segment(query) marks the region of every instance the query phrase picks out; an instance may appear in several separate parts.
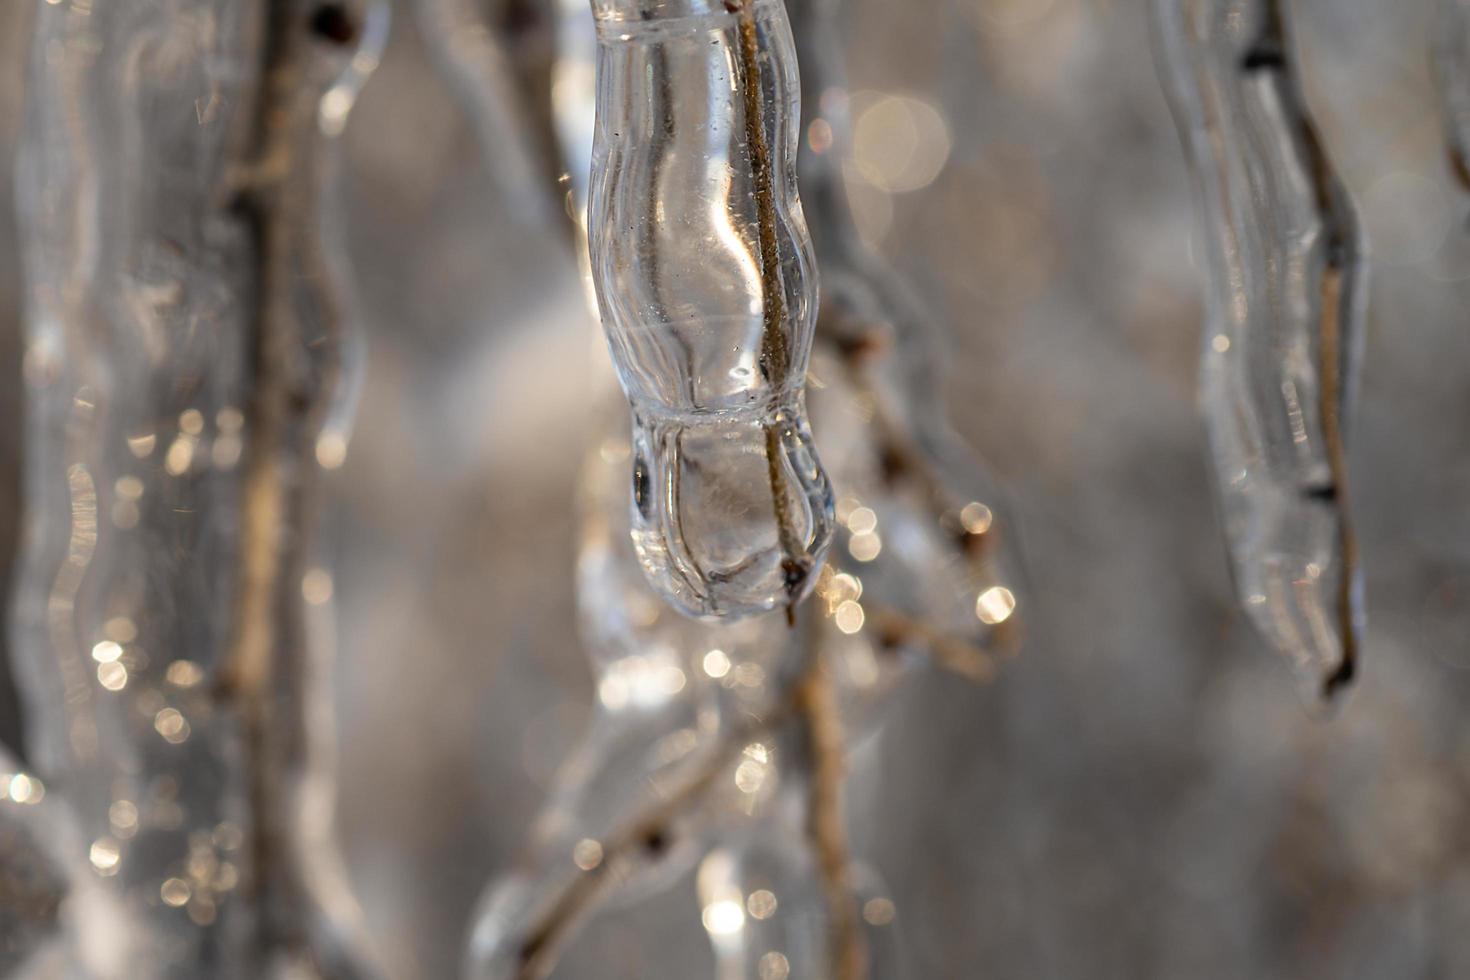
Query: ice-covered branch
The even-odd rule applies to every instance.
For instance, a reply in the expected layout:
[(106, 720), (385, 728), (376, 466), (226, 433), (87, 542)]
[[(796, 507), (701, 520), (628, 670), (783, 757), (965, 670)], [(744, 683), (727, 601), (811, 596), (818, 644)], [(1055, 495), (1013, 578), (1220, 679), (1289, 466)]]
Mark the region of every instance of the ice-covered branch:
[(239, 473), (248, 382), (249, 232), (229, 215), (233, 173), (259, 81), (256, 10), (248, 5), (154, 2), (96, 7), (39, 4), (20, 191), (27, 277), (26, 537), (13, 615), (15, 653), (33, 756), (55, 799), (74, 812), (101, 889), (124, 922), (101, 943), (89, 943), (90, 923), (70, 922), (72, 956), (92, 975), (181, 977), (224, 966), (232, 952), (231, 933), (254, 930), (254, 909), (238, 897), (248, 866), (243, 837), (250, 825), (241, 708), (211, 694), (229, 659), (241, 492)]
[[(702, 917), (715, 949), (720, 977), (857, 977), (870, 960), (897, 977), (889, 941), (863, 933), (839, 804), (847, 742), (880, 722), (885, 693), (911, 667), (926, 660), (981, 682), (994, 676), (998, 653), (1014, 650), (1019, 589), (1007, 539), (1012, 527), (983, 472), (957, 447), (937, 405), (938, 354), (924, 315), (898, 280), (855, 236), (834, 161), (801, 161), (814, 228), (838, 275), (828, 279), (810, 377), (812, 417), (832, 446), (827, 456), (840, 497), (837, 511), (844, 533), (816, 584), (817, 599), (790, 632), (774, 614), (721, 625), (687, 619), (665, 609), (639, 572), (623, 486), (631, 450), (625, 435), (608, 434), (586, 465), (577, 599), (598, 697), (590, 730), (558, 777), (521, 866), (486, 890), (467, 951), (467, 974), (483, 979), (543, 976), (581, 922), (612, 901), (632, 901), (699, 860)], [(564, 49), (557, 78), (586, 81), (582, 100), (571, 86), (559, 87), (556, 103), (564, 133), (589, 112), (591, 72), (576, 44)], [(792, 2), (804, 67), (808, 65), (812, 9)], [(825, 87), (840, 104), (840, 76), (829, 67)]]
[(340, 201), (334, 196), (337, 142), (359, 91), (380, 58), (389, 27), (387, 3), (371, 0), (357, 5), (310, 4), (287, 0), (270, 8), (263, 94), (254, 128), (254, 150), (240, 174), (234, 208), (254, 233), (256, 298), (251, 354), (254, 373), (247, 411), (246, 478), (241, 527), (242, 557), (234, 647), (220, 693), (242, 704), (251, 770), (255, 895), (262, 907), (264, 940), (276, 946), (277, 969), (310, 968), (326, 979), (375, 976), (337, 850), (333, 824), (334, 779), (329, 667), (332, 653), (312, 630), (312, 604), (322, 604), (321, 569), (313, 568), (320, 474), (343, 464), (364, 360), (343, 289)]
[(1198, 186), (1208, 284), (1201, 392), (1222, 516), (1238, 596), (1252, 623), (1314, 693), (1328, 700), (1354, 677), (1364, 624), (1361, 574), (1350, 514), (1345, 437), (1358, 371), (1367, 278), (1365, 254), (1353, 205), (1327, 156), (1303, 99), (1284, 0), (1155, 0), (1154, 15), (1160, 70)]
[(631, 490), (639, 555), (653, 588), (691, 615), (737, 618), (797, 604), (812, 588), (832, 535), (830, 484), (813, 447), (805, 406), (805, 377), (816, 310), (816, 269), (793, 175), (799, 116), (795, 53), (780, 0), (700, 0), (672, 5), (646, 0), (593, 0), (599, 38), (597, 116), (589, 222), (592, 271), (609, 346), (633, 414), (635, 435)]
[[(917, 591), (925, 604), (891, 601), (875, 627), (926, 636), (926, 645), (947, 666), (975, 676), (989, 676), (988, 651), (1015, 652), (1020, 646), (1023, 590), (1017, 523), (996, 480), (950, 428), (943, 403), (946, 336), (937, 319), (896, 271), (863, 242), (852, 219), (841, 167), (851, 139), (837, 6), (833, 0), (787, 0), (803, 72), (803, 104), (808, 107), (798, 173), (823, 279), (817, 334), (816, 377), (848, 389), (870, 431), (857, 431), (849, 413), (817, 413), (825, 431), (837, 428), (852, 446), (833, 475), (840, 489), (839, 518), (857, 540), (849, 542), (847, 558), (854, 574), (881, 552), (881, 537), (868, 516), (893, 511), (901, 527), (915, 526), (930, 551), (931, 571)], [(910, 619), (897, 616), (901, 608), (918, 613)]]
[(27, 533), (12, 622), (30, 743), (55, 805), (76, 825), (77, 861), (87, 861), (86, 905), (67, 916), (66, 969), (90, 977), (262, 977), (306, 968), (325, 978), (362, 976), (324, 870), (332, 787), (318, 736), (331, 720), (304, 620), (303, 557), (311, 546), (310, 489), (317, 466), (340, 464), (352, 406), (352, 348), (336, 293), (335, 217), (322, 191), (336, 137), (384, 38), (384, 7), (275, 1), (256, 3), (143, 0), (130, 4), (39, 3), (20, 190), (27, 279)]

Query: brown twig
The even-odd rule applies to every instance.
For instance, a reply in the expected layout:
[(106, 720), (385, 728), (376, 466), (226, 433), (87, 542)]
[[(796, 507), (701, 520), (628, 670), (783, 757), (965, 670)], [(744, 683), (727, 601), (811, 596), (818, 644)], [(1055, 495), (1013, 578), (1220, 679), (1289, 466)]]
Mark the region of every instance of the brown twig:
[[(659, 856), (673, 845), (677, 820), (697, 805), (748, 744), (766, 737), (791, 720), (800, 720), (808, 730), (813, 760), (813, 792), (809, 802), (809, 828), (823, 873), (823, 881), (834, 929), (834, 979), (851, 980), (865, 974), (845, 972), (866, 961), (856, 920), (842, 924), (839, 907), (850, 909), (850, 902), (835, 903), (838, 895), (849, 895), (845, 857), (839, 873), (837, 855), (847, 853), (840, 813), (840, 796), (844, 770), (842, 729), (829, 674), (821, 663), (814, 637), (804, 639), (806, 666), (765, 716), (753, 716), (731, 729), (699, 770), (675, 787), (656, 805), (601, 842), (604, 860), (572, 881), (529, 932), (521, 947), (517, 980), (543, 980), (551, 973), (563, 942), (607, 888), (614, 887), (617, 871), (639, 856)], [(977, 647), (949, 638), (900, 612), (868, 604), (869, 621), (885, 646), (914, 645), (939, 664), (981, 684), (992, 679), (996, 670), (995, 658)]]
[(1343, 278), (1341, 269), (1331, 266), (1324, 273), (1320, 344), (1321, 378), (1321, 414), (1328, 459), (1339, 511), (1337, 524), (1343, 565), (1338, 580), (1338, 616), (1342, 647), (1341, 659), (1337, 667), (1323, 682), (1323, 698), (1329, 700), (1351, 682), (1356, 672), (1357, 648), (1355, 597), (1354, 593), (1358, 562), (1358, 547), (1352, 524), (1346, 515), (1348, 506), (1346, 449), (1342, 434), (1341, 405), (1341, 331), (1338, 319), (1340, 309)]
[(233, 213), (250, 231), (256, 299), (252, 315), (252, 388), (248, 405), (236, 636), (216, 696), (238, 706), (245, 730), (252, 828), (248, 885), (261, 910), (262, 949), (275, 946), (313, 963), (317, 974), (330, 980), (375, 976), (378, 969), (350, 925), (342, 929), (322, 900), (320, 869), (329, 863), (320, 840), (305, 845), (294, 793), (312, 765), (309, 653), (300, 584), (306, 567), (319, 490), (315, 443), (341, 372), (340, 353), (346, 328), (319, 223), (317, 199), (324, 182), (322, 133), (316, 114), (329, 77), (338, 74), (360, 29), (355, 12), (336, 4), (310, 5), (299, 0), (269, 0), (263, 24), (263, 86), (256, 104), (248, 158), (241, 168)]
[(241, 187), (232, 209), (250, 232), (257, 295), (251, 332), (253, 384), (247, 409), (248, 424), (240, 537), (240, 579), (233, 646), (215, 697), (236, 704), (242, 717), (248, 762), (252, 836), (247, 884), (262, 905), (272, 904), (281, 887), (280, 864), (288, 847), (279, 818), (283, 808), (272, 763), (280, 750), (273, 735), (278, 725), (272, 691), (277, 636), (278, 586), (282, 569), (281, 531), (288, 509), (286, 482), (280, 461), (289, 411), (281, 362), (281, 345), (271, 297), (281, 286), (277, 257), (283, 246), (283, 228), (274, 204), (281, 175), (290, 168), (291, 150), (278, 106), (284, 78), (295, 76), (285, 3), (269, 3), (264, 28), (264, 88), (255, 108), (252, 156), (242, 169)]
[[(791, 354), (786, 329), (785, 297), (780, 267), (774, 173), (766, 130), (754, 0), (726, 0), (726, 9), (737, 15), (741, 92), (746, 135), (756, 203), (761, 276), (763, 323), (760, 364), (765, 379), (780, 388), (790, 372)], [(795, 627), (794, 602), (811, 567), (799, 542), (787, 495), (781, 448), (780, 423), (764, 423), (767, 468), (779, 538), (785, 555), (782, 564), (788, 594), (787, 625)]]
[(829, 955), (833, 980), (863, 980), (867, 974), (867, 951), (856, 912), (850, 881), (850, 857), (842, 811), (842, 797), (846, 764), (843, 730), (832, 681), (819, 655), (813, 655), (808, 670), (798, 685), (796, 702), (810, 758), (810, 781), (807, 815), (807, 831), (819, 868), (828, 915)]
[(1356, 217), (1335, 174), (1302, 93), (1297, 75), (1289, 21), (1281, 0), (1263, 0), (1263, 23), (1260, 37), (1242, 59), (1241, 72), (1271, 71), (1286, 113), (1287, 124), (1305, 157), (1317, 209), (1324, 226), (1326, 258), (1321, 281), (1318, 331), (1319, 413), (1329, 472), (1328, 486), (1304, 488), (1304, 494), (1333, 507), (1342, 559), (1338, 583), (1337, 612), (1342, 658), (1322, 682), (1322, 698), (1329, 701), (1353, 681), (1358, 659), (1358, 625), (1355, 585), (1358, 574), (1358, 547), (1350, 515), (1347, 456), (1342, 412), (1345, 400), (1344, 345), (1353, 342), (1343, 336), (1344, 305), (1345, 294), (1352, 289), (1360, 257), (1356, 239)]
[[(955, 521), (954, 504), (939, 474), (918, 448), (908, 439), (873, 377), (871, 361), (885, 350), (870, 327), (850, 335), (834, 327), (826, 339), (832, 342), (849, 384), (872, 410), (874, 429), (878, 436), (884, 478), (891, 483), (910, 481), (916, 485), (932, 520), (942, 526)], [(994, 662), (988, 652), (954, 639), (891, 610), (886, 614), (892, 626), (902, 617), (904, 634), (921, 637), (939, 664), (978, 681), (990, 680), (994, 673)], [(975, 564), (978, 557), (997, 546), (1000, 529), (993, 525), (978, 536), (960, 528), (965, 562)], [(1006, 653), (1019, 649), (1023, 627), (1020, 617), (1014, 616), (992, 628), (994, 645)]]
[(998, 669), (996, 658), (986, 650), (943, 633), (900, 611), (866, 603), (865, 607), (866, 621), (869, 627), (875, 630), (883, 646), (890, 649), (902, 646), (912, 646), (926, 654), (936, 665), (965, 677), (975, 683), (987, 683), (994, 679)]
[(639, 855), (658, 856), (669, 849), (674, 839), (674, 826), (678, 818), (697, 804), (747, 745), (766, 736), (792, 718), (800, 708), (800, 680), (782, 696), (764, 717), (752, 717), (731, 729), (703, 767), (671, 792), (655, 807), (601, 843), (604, 857), (600, 864), (573, 880), (521, 946), (518, 980), (543, 980), (552, 971), (562, 942), (616, 876), (615, 872)]

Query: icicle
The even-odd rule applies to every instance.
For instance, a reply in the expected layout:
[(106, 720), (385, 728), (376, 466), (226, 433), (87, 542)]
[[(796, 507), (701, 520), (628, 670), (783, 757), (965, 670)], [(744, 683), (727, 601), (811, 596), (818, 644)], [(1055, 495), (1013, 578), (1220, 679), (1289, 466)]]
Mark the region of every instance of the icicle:
[(93, 871), (127, 916), (120, 947), (99, 949), (86, 922), (71, 922), (73, 953), (95, 977), (236, 976), (230, 933), (254, 929), (254, 911), (238, 894), (251, 830), (242, 720), (235, 704), (212, 696), (229, 656), (240, 498), (239, 450), (246, 398), (249, 237), (228, 215), (231, 169), (258, 78), (250, 5), (156, 1), (82, 8), (39, 3), (19, 188), (27, 279), (26, 537), (13, 613), (14, 646), (33, 758), (53, 794), (74, 812)]
[(226, 684), (242, 706), (252, 767), (250, 798), (256, 824), (254, 888), (260, 903), (268, 975), (353, 980), (381, 975), (349, 888), (335, 834), (335, 748), (331, 705), (330, 572), (315, 562), (321, 473), (344, 464), (364, 358), (345, 289), (341, 203), (332, 190), (339, 182), (338, 142), (362, 86), (379, 63), (390, 25), (387, 0), (338, 5), (291, 0), (274, 9), (267, 27), (274, 32), (254, 159), (236, 205), (255, 231), (260, 307), (255, 325), (255, 371), (250, 403), (237, 632)]
[[(843, 725), (857, 739), (881, 723), (883, 696), (922, 657), (981, 682), (994, 673), (993, 649), (1008, 649), (1014, 642), (1015, 578), (991, 490), (946, 433), (933, 391), (925, 389), (912, 416), (904, 406), (910, 388), (932, 387), (937, 357), (927, 343), (899, 358), (894, 344), (872, 343), (874, 332), (917, 335), (924, 321), (883, 268), (847, 233), (829, 237), (846, 282), (837, 309), (866, 311), (827, 321), (828, 339), (815, 351), (811, 404), (845, 494), (841, 510), (849, 535), (817, 578), (818, 597), (801, 629), (788, 631), (775, 616), (716, 622), (671, 615), (649, 587), (630, 542), (630, 517), (623, 486), (631, 449), (626, 438), (608, 434), (585, 466), (577, 602), (598, 695), (589, 732), (558, 777), (518, 870), (491, 885), (480, 905), (467, 952), (466, 974), (487, 980), (546, 976), (564, 943), (598, 908), (657, 890), (712, 847), (722, 848), (735, 875), (745, 874), (735, 841), (769, 841), (795, 857), (782, 880), (786, 913), (777, 925), (800, 923), (787, 945), (816, 953), (782, 952), (792, 976), (858, 976), (861, 947), (870, 945), (874, 970), (893, 967), (893, 928), (864, 938), (848, 885), (840, 820), (834, 818)], [(590, 100), (575, 85), (592, 80), (575, 43), (560, 53), (556, 107), (572, 174), (579, 171), (576, 122)], [(829, 198), (817, 167), (815, 204), (837, 203), (826, 219), (833, 228), (846, 220), (845, 197)], [(758, 972), (762, 961), (746, 951), (730, 956)], [(873, 265), (860, 276), (843, 249)], [(778, 976), (779, 960), (770, 956), (763, 969)]]
[(374, 63), (386, 29), (384, 5), (143, 1), (90, 6), (39, 3), (20, 184), (27, 279), (27, 533), (12, 622), (30, 743), (52, 800), (77, 828), (64, 858), (86, 867), (66, 928), (65, 975), (92, 978), (263, 977), (310, 967), (314, 976), (348, 978), (370, 974), (347, 948), (340, 906), (330, 901), (320, 818), (332, 788), (318, 753), (325, 695), (302, 638), (303, 567), (311, 527), (297, 492), (263, 493), (259, 474), (278, 467), (299, 487), (324, 453), (316, 438), (322, 421), (344, 448), (352, 397), (328, 399), (349, 358), (334, 283), (333, 219), (317, 195), (357, 88)]
[(357, 325), (358, 315), (343, 284), (351, 279), (346, 263), (346, 237), (340, 189), (340, 150), (335, 147), (360, 92), (378, 66), (388, 39), (390, 18), (387, 0), (362, 0), (350, 10), (360, 18), (360, 33), (344, 65), (333, 59), (322, 66), (332, 79), (323, 93), (313, 92), (306, 113), (315, 105), (316, 127), (305, 120), (303, 139), (315, 146), (316, 173), (304, 173), (314, 184), (306, 192), (315, 202), (313, 209), (301, 215), (304, 235), (309, 235), (309, 261), (321, 278), (314, 280), (323, 298), (319, 301), (330, 320), (324, 330), (332, 335), (332, 343), (312, 345), (309, 354), (322, 362), (317, 372), (326, 378), (327, 401), (314, 453), (318, 465), (331, 471), (343, 466), (366, 374), (366, 341)]
[(1361, 577), (1349, 514), (1345, 436), (1359, 360), (1366, 282), (1364, 251), (1352, 202), (1331, 168), (1303, 101), (1293, 62), (1295, 57), (1282, 0), (1155, 0), (1161, 71), (1199, 188), (1209, 280), (1201, 394), (1237, 592), (1251, 621), (1272, 646), (1290, 661), (1306, 687), (1326, 700), (1346, 686), (1355, 673), (1364, 622)]
[(658, 591), (691, 614), (733, 618), (797, 603), (811, 587), (831, 536), (832, 492), (812, 446), (804, 405), (804, 380), (816, 309), (816, 270), (793, 176), (799, 110), (794, 49), (781, 0), (593, 0), (599, 36), (598, 105), (590, 212), (592, 266), (606, 332), (634, 418), (633, 496), (635, 541), (648, 578)]

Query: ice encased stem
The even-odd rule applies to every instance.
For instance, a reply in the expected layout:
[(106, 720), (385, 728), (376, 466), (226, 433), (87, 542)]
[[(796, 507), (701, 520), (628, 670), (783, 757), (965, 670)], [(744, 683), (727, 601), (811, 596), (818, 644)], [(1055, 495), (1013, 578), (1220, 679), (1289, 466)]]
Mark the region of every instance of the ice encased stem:
[(804, 379), (816, 312), (816, 269), (795, 183), (794, 165), (799, 123), (799, 92), (792, 38), (780, 0), (678, 0), (597, 0), (593, 5), (599, 37), (597, 114), (590, 209), (592, 270), (609, 346), (634, 415), (633, 535), (645, 571), (657, 591), (691, 614), (737, 617), (796, 603), (810, 589), (831, 535), (831, 489), (813, 448), (804, 402)]
[[(840, 0), (786, 0), (801, 61), (806, 133), (798, 163), (805, 207), (822, 273), (821, 315), (816, 326), (816, 373), (828, 381), (812, 405), (835, 481), (847, 506), (838, 509), (841, 524), (854, 512), (877, 515), (872, 527), (854, 521), (847, 529), (869, 550), (852, 562), (836, 548), (831, 567), (861, 577), (869, 597), (955, 639), (976, 637), (981, 648), (1014, 652), (1020, 641), (1024, 592), (1018, 526), (1002, 490), (982, 462), (949, 424), (943, 396), (948, 358), (944, 325), (900, 273), (862, 240), (851, 213), (841, 165), (850, 155), (850, 124), (841, 38)], [(930, 651), (971, 676), (984, 674), (983, 659), (945, 644), (962, 658), (947, 658), (933, 645)], [(869, 553), (878, 541), (905, 542), (905, 555), (886, 547), (875, 560)]]
[[(859, 559), (843, 548), (821, 573), (811, 627), (792, 631), (770, 616), (731, 622), (695, 621), (669, 612), (650, 589), (631, 545), (625, 479), (631, 449), (624, 434), (609, 434), (587, 460), (577, 576), (579, 619), (597, 693), (589, 729), (557, 776), (515, 870), (492, 881), (477, 908), (466, 954), (466, 977), (544, 976), (586, 919), (668, 885), (685, 867), (683, 858), (718, 844), (702, 875), (711, 899), (735, 901), (713, 917), (720, 970), (791, 977), (825, 975), (833, 949), (852, 949), (851, 941), (832, 943), (828, 871), (811, 854), (803, 817), (817, 802), (806, 790), (811, 762), (789, 737), (797, 726), (787, 716), (793, 683), (810, 668), (813, 643), (819, 643), (853, 739), (881, 725), (884, 694), (925, 655), (980, 680), (994, 669), (988, 650), (1010, 645), (1009, 624), (976, 617), (977, 596), (1015, 583), (1013, 561), (997, 530), (1010, 528), (987, 481), (944, 424), (934, 383), (944, 360), (927, 315), (893, 272), (861, 245), (851, 224), (833, 153), (803, 160), (802, 177), (822, 259), (840, 270), (817, 333), (815, 373), (827, 382), (811, 396), (831, 465), (851, 505), (869, 508), (888, 545)], [(577, 122), (590, 119), (592, 66), (576, 32), (581, 22), (574, 9), (560, 31), (555, 109), (574, 186), (591, 149)], [(872, 927), (864, 941), (873, 976), (902, 977), (893, 924)], [(795, 0), (787, 4), (805, 45), (828, 27), (826, 6)], [(815, 91), (841, 86), (836, 51), (802, 47), (802, 64), (820, 65)], [(763, 887), (781, 896), (775, 918), (755, 919), (744, 902)], [(656, 861), (635, 844), (650, 826), (673, 829)], [(834, 626), (834, 613), (867, 609), (867, 625)], [(788, 750), (765, 754), (779, 728)], [(845, 128), (823, 104), (834, 131)]]
[[(249, 116), (256, 81), (255, 14), (248, 5), (153, 1), (85, 9), (38, 3), (25, 138), (18, 176), (26, 277), (26, 532), (10, 623), (32, 754), (54, 797), (73, 813), (99, 889), (126, 911), (125, 929), (70, 922), (70, 945), (90, 977), (235, 976), (231, 937), (254, 929), (254, 913), (236, 887), (250, 861), (248, 779), (239, 707), (211, 694), (230, 656), (241, 484), (239, 462), (246, 399), (249, 239), (228, 214), (228, 175)], [(163, 884), (173, 878), (172, 898), (189, 893), (181, 908), (159, 900)], [(183, 867), (190, 860), (212, 871), (196, 880)]]
[[(757, 617), (729, 623), (694, 620), (670, 610), (649, 587), (630, 542), (624, 475), (631, 448), (620, 434), (604, 440), (584, 465), (577, 573), (579, 630), (593, 673), (597, 699), (587, 733), (559, 771), (515, 869), (489, 884), (473, 917), (464, 976), (485, 980), (523, 976), (530, 966), (524, 950), (535, 944), (534, 961), (555, 960), (556, 945), (615, 894), (621, 902), (659, 889), (682, 872), (696, 849), (673, 840), (657, 855), (638, 853), (637, 830), (664, 801), (679, 798), (720, 762), (736, 728), (766, 713), (789, 681), (785, 665), (793, 635), (776, 617)], [(576, 862), (579, 842), (598, 842), (599, 866), (586, 872)], [(616, 877), (616, 885), (594, 886), (585, 880), (591, 872)], [(701, 833), (703, 820), (684, 820), (690, 837)], [(724, 666), (705, 667), (712, 655)]]
[[(336, 294), (336, 217), (320, 206), (333, 142), (385, 36), (385, 5), (343, 4), (323, 29), (312, 5), (140, 0), (126, 4), (39, 4), (18, 188), (26, 264), (26, 534), (11, 621), (33, 759), (68, 826), (62, 858), (81, 867), (58, 953), (67, 976), (95, 978), (361, 977), (327, 880), (331, 775), (317, 751), (332, 717), (317, 652), (306, 650), (301, 567), (282, 561), (260, 576), (252, 544), (283, 542), (304, 555), (314, 530), (305, 510), (262, 509), (248, 473), (279, 464), (304, 480), (318, 456), (340, 464), (352, 408), (352, 349)], [(261, 408), (262, 391), (286, 389), (309, 423), (286, 451)], [(242, 655), (249, 633), (259, 635), (258, 654)]]
[(253, 178), (239, 202), (256, 233), (259, 290), (245, 503), (241, 516), (242, 564), (230, 692), (244, 705), (252, 772), (251, 806), (267, 850), (258, 857), (255, 899), (260, 908), (267, 976), (362, 980), (383, 975), (351, 890), (335, 831), (335, 728), (332, 707), (332, 610), (309, 586), (322, 573), (319, 535), (323, 472), (344, 464), (367, 358), (349, 292), (340, 175), (341, 138), (358, 95), (379, 63), (388, 36), (390, 15), (387, 0), (358, 0), (335, 8), (292, 0), (267, 21), (276, 42), (267, 46), (265, 114), (260, 122)]
[(1352, 202), (1330, 165), (1306, 108), (1294, 66), (1288, 23), (1278, 0), (1157, 0), (1155, 10), (1162, 74), (1199, 188), (1209, 279), (1200, 391), (1238, 597), (1257, 630), (1292, 663), (1303, 682), (1327, 697), (1352, 678), (1363, 625), (1360, 574), (1348, 508), (1344, 431), (1355, 385), (1366, 288), (1364, 253)]

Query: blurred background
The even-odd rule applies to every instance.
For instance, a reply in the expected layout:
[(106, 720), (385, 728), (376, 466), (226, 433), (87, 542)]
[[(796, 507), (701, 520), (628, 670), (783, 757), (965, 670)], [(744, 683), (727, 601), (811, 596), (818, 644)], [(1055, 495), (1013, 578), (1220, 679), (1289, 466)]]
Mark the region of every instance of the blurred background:
[[(1188, 173), (1153, 70), (1144, 0), (847, 0), (844, 13), (855, 135), (847, 179), (861, 230), (950, 324), (949, 406), (956, 426), (1010, 488), (1020, 514), (1034, 596), (1024, 652), (987, 688), (923, 670), (890, 697), (848, 792), (853, 851), (887, 880), (913, 978), (1373, 978), (1470, 977), (1470, 608), (1470, 334), (1470, 200), (1450, 182), (1427, 61), (1431, 0), (1296, 0), (1308, 96), (1339, 168), (1361, 206), (1374, 257), (1365, 371), (1351, 454), (1371, 616), (1364, 674), (1347, 707), (1332, 721), (1314, 720), (1233, 607), (1195, 407), (1201, 280)], [(560, 216), (530, 218), (501, 161), (479, 154), (468, 120), (428, 61), (408, 4), (396, 4), (390, 49), (349, 122), (344, 188), (356, 301), (370, 344), (368, 378), (351, 455), (329, 481), (328, 529), (339, 623), (340, 825), (354, 885), (396, 977), (417, 980), (455, 975), (473, 901), (488, 879), (510, 866), (558, 764), (575, 744), (592, 704), (590, 674), (573, 628), (574, 480), (612, 379)], [(714, 974), (691, 878), (637, 904), (614, 905), (578, 936), (556, 978), (703, 978)], [(15, 548), (20, 424), (18, 261), (11, 194), (0, 197), (0, 584)], [(11, 187), (29, 4), (0, 4), (0, 186)], [(550, 54), (550, 0), (496, 0), (496, 19), (529, 79)], [(0, 736), (19, 744), (9, 683), (0, 683)]]

